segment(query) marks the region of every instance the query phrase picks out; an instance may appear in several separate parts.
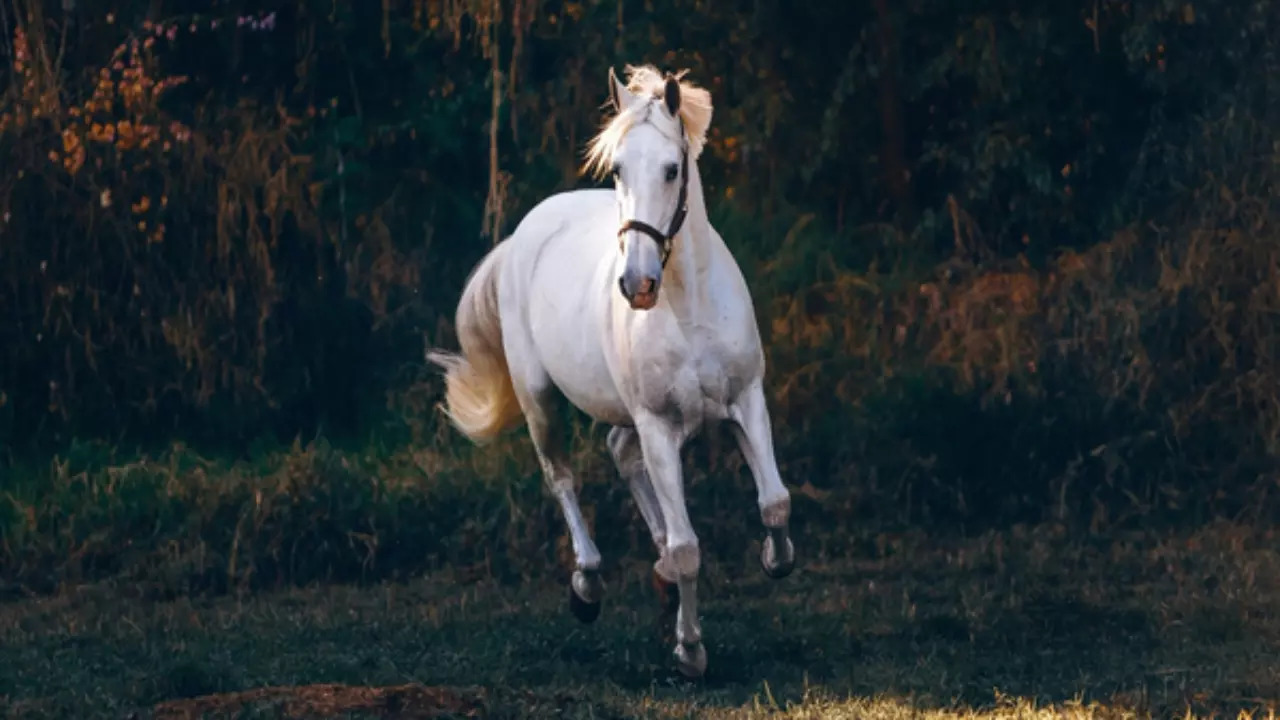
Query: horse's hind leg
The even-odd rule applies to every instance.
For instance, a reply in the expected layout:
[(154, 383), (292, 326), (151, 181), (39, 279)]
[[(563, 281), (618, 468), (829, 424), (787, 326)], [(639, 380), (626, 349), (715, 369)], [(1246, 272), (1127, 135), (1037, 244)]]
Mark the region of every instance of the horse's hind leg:
[(616, 426), (610, 430), (607, 440), (609, 450), (620, 476), (627, 481), (637, 507), (649, 530), (659, 556), (653, 568), (653, 583), (661, 598), (666, 613), (675, 614), (679, 599), (676, 572), (668, 566), (667, 534), (660, 504), (645, 467), (638, 434), (634, 428)]
[(774, 453), (771, 427), (762, 386), (757, 381), (745, 390), (732, 410), (732, 429), (756, 483), (762, 522), (767, 531), (761, 554), (761, 564), (766, 574), (775, 580), (785, 577), (794, 569), (795, 554), (788, 528), (790, 512), (790, 494), (781, 481)]
[(578, 501), (573, 474), (568, 463), (568, 427), (565, 421), (567, 400), (543, 372), (512, 373), (514, 389), (526, 419), (527, 427), (543, 472), (544, 481), (551, 493), (558, 501), (571, 535), (576, 567), (570, 587), (570, 606), (575, 616), (584, 623), (591, 623), (598, 617), (603, 589), (599, 574), (600, 554), (589, 532)]

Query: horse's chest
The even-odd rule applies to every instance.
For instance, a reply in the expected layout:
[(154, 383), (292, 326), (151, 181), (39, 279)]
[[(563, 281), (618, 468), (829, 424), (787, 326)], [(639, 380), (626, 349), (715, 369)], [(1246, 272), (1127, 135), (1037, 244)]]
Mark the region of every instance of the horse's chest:
[(707, 419), (726, 419), (730, 408), (750, 378), (752, 370), (751, 356), (746, 353), (736, 352), (734, 347), (709, 339), (687, 343), (680, 355), (660, 369), (655, 367), (646, 383), (647, 404), (674, 420), (679, 417), (686, 425), (695, 425)]
[(739, 379), (742, 375), (742, 363), (736, 358), (728, 354), (723, 347), (708, 345), (698, 349), (692, 356), (691, 361), (698, 384), (698, 388), (704, 399), (716, 403), (728, 405), (737, 394), (741, 386)]

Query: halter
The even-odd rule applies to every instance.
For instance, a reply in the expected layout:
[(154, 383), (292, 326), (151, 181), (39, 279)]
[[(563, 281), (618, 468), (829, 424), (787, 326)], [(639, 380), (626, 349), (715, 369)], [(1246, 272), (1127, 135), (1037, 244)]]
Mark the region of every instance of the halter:
[(688, 167), (688, 144), (685, 133), (683, 122), (679, 122), (682, 142), (681, 185), (677, 202), (677, 209), (665, 234), (645, 222), (634, 219), (627, 220), (622, 223), (617, 233), (619, 237), (628, 230), (635, 230), (647, 235), (658, 243), (661, 259), (661, 267), (665, 268), (672, 249), (672, 240), (679, 231), (687, 215), (688, 183), (689, 176)]

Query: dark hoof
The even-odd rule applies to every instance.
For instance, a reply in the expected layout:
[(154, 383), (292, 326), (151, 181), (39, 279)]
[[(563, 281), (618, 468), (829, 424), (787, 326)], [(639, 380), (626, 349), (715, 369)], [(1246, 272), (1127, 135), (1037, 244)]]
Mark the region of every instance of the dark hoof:
[(705, 646), (700, 641), (693, 646), (677, 645), (673, 652), (679, 672), (688, 680), (698, 680), (704, 678), (708, 664), (708, 659)]
[(569, 588), (569, 600), (570, 610), (576, 619), (585, 624), (593, 623), (600, 616), (601, 606), (601, 602), (588, 603), (580, 598), (571, 585)]
[(795, 566), (795, 558), (794, 547), (789, 537), (782, 539), (783, 553), (778, 553), (773, 536), (766, 536), (760, 557), (762, 570), (770, 578), (776, 580), (782, 579), (791, 574)]
[(669, 581), (662, 577), (655, 569), (651, 575), (651, 582), (658, 595), (663, 614), (670, 615), (674, 614), (678, 611), (680, 598), (678, 584)]
[[(569, 586), (569, 599), (571, 612), (581, 623), (590, 624), (598, 618), (601, 608), (600, 599), (603, 589), (598, 572), (592, 571), (584, 571), (580, 570), (575, 572)], [(589, 602), (582, 597), (583, 593), (594, 598), (594, 602)]]
[(794, 568), (794, 562), (788, 563), (772, 568), (762, 562), (762, 567), (764, 572), (770, 579), (777, 580), (784, 579), (790, 575)]

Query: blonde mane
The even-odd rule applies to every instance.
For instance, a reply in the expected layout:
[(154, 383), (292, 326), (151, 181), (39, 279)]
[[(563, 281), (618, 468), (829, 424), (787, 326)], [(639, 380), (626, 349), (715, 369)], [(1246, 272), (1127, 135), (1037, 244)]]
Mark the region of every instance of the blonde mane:
[[(647, 104), (638, 104), (631, 108), (607, 118), (598, 134), (589, 142), (582, 171), (601, 179), (609, 172), (613, 156), (626, 133), (637, 123), (647, 116)], [(680, 87), (681, 97), (678, 115), (688, 137), (690, 158), (696, 161), (705, 145), (706, 134), (712, 118), (713, 110), (709, 91), (682, 80), (688, 70), (683, 70), (675, 75)], [(638, 96), (662, 99), (667, 78), (652, 65), (636, 66), (627, 65), (627, 90)]]

